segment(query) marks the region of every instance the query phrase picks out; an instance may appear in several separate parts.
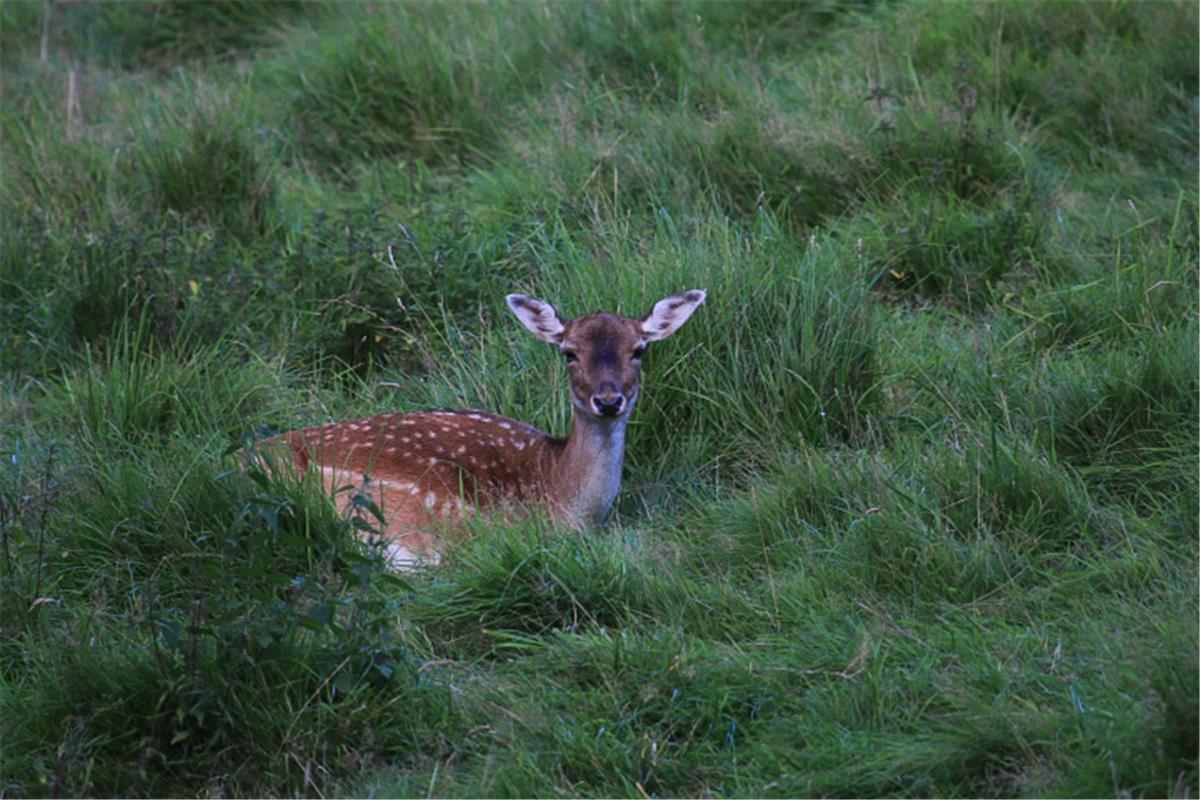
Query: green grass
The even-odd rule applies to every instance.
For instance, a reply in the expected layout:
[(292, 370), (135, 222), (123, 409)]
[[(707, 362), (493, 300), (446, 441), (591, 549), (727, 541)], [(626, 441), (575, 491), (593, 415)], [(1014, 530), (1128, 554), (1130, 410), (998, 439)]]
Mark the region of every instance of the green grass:
[[(836, 796), (1196, 796), (1198, 786), (1198, 343), (1197, 14), (1181, 3), (597, 2), (592, 4), (56, 3), (8, 0), (0, 11), (0, 795)], [(508, 315), (505, 293), (535, 292), (571, 316), (602, 308), (639, 316), (664, 294), (705, 287), (709, 298), (688, 327), (650, 350), (614, 522), (582, 536), (538, 517), (480, 520), (435, 569), (396, 577), (357, 535), (374, 517), (341, 518), (315, 485), (245, 461), (242, 445), (270, 432), (373, 413), (444, 406), (491, 409), (561, 433), (570, 421), (563, 366)]]

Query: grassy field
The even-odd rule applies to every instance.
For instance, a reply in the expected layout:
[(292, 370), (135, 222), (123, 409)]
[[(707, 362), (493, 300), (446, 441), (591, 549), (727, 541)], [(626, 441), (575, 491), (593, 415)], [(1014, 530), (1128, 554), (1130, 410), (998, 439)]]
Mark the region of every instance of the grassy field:
[[(2, 1), (0, 24), (0, 797), (83, 795), (1198, 796), (1198, 309), (1197, 8), (1194, 2), (1030, 3), (825, 2), (363, 3)], [(442, 406), (490, 409), (562, 433), (570, 422), (563, 366), (507, 313), (505, 292), (536, 293), (572, 316), (601, 308), (642, 315), (657, 298), (693, 287), (710, 293), (693, 322), (649, 354), (615, 521), (584, 536), (538, 521), (483, 520), (432, 570), (392, 576), (314, 486), (243, 468), (241, 446), (268, 433), (366, 414)]]

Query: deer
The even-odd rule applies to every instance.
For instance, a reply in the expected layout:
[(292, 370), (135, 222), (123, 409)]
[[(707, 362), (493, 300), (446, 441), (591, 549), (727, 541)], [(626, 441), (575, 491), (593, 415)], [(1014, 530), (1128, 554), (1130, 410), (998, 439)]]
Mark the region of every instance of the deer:
[(706, 299), (705, 290), (691, 290), (659, 300), (643, 318), (631, 318), (600, 311), (567, 321), (548, 302), (522, 294), (508, 294), (505, 301), (515, 316), (538, 339), (556, 346), (567, 365), (573, 422), (567, 437), (555, 437), (521, 421), (482, 411), (440, 410), (385, 414), (284, 432), (263, 443), (299, 474), (316, 472), (342, 514), (349, 517), (369, 501), (380, 511), (381, 523), (375, 533), (382, 539), (389, 567), (402, 572), (439, 562), (444, 532), (479, 512), (516, 507), (538, 508), (554, 521), (581, 531), (601, 527), (609, 516), (621, 486), (628, 418), (639, 396), (642, 359), (648, 344), (674, 334)]

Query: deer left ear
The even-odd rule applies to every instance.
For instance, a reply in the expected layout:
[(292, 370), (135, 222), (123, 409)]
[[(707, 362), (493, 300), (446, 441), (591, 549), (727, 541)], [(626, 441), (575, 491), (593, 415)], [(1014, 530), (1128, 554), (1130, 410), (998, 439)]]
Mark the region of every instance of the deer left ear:
[(647, 341), (657, 341), (665, 338), (679, 329), (705, 300), (707, 293), (703, 290), (693, 290), (668, 297), (656, 303), (651, 311), (640, 323), (643, 335)]
[(563, 321), (555, 309), (549, 303), (526, 295), (512, 294), (506, 296), (507, 305), (532, 334), (543, 341), (557, 344), (561, 342), (564, 329)]

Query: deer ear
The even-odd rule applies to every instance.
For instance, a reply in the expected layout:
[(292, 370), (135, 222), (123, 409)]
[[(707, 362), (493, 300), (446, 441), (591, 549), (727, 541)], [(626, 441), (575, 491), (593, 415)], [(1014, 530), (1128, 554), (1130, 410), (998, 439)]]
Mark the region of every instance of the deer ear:
[(651, 311), (640, 323), (643, 335), (647, 341), (657, 341), (665, 338), (679, 329), (705, 300), (707, 293), (703, 290), (693, 290), (668, 297), (656, 303)]
[(506, 298), (509, 307), (521, 322), (538, 338), (549, 343), (561, 344), (564, 327), (563, 321), (555, 309), (550, 304), (535, 298), (518, 294), (509, 294)]

